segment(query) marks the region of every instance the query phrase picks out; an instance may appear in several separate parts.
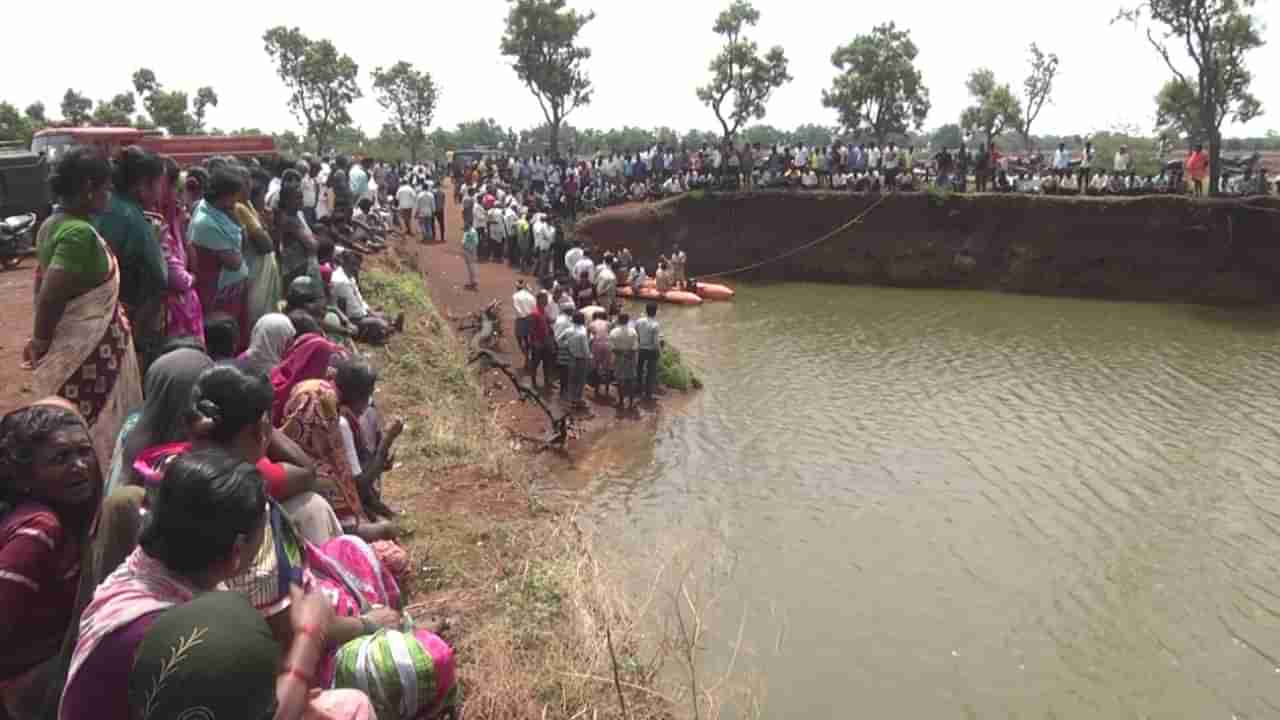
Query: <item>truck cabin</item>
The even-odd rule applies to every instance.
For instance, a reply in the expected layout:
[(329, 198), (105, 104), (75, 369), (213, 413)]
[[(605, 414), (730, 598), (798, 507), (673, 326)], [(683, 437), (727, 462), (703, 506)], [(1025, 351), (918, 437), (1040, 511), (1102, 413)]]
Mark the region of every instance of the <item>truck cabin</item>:
[(273, 138), (265, 135), (225, 136), (166, 136), (161, 130), (147, 130), (125, 127), (55, 127), (38, 131), (32, 139), (31, 152), (44, 155), (50, 165), (54, 164), (62, 153), (76, 147), (94, 147), (109, 158), (121, 147), (135, 144), (158, 154), (173, 158), (183, 168), (200, 164), (210, 157), (237, 157), (242, 159), (272, 157), (277, 156)]

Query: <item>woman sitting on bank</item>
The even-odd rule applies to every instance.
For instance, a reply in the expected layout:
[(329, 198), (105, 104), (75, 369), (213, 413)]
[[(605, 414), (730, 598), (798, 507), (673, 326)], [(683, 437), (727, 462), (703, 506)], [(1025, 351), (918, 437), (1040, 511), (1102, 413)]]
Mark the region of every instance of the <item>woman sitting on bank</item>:
[(160, 355), (146, 372), (144, 386), (146, 399), (142, 407), (127, 418), (121, 429), (107, 479), (105, 493), (109, 494), (117, 487), (136, 483), (132, 481), (132, 465), (142, 451), (153, 446), (186, 440), (188, 436), (188, 424), (186, 420), (192, 389), (201, 373), (214, 365), (213, 361), (204, 351), (188, 348), (180, 348)]
[(258, 320), (252, 331), (249, 348), (236, 359), (236, 365), (249, 374), (268, 376), (288, 350), (298, 333), (293, 323), (288, 316), (280, 313), (269, 313)]
[(178, 441), (149, 446), (139, 452), (131, 466), (133, 473), (153, 492), (161, 481), (166, 466), (176, 457), (192, 451), (218, 449), (256, 466), (266, 482), (268, 494), (281, 505), (305, 538), (322, 544), (342, 534), (342, 529), (329, 503), (318, 493), (312, 461), (293, 441), (271, 427), (269, 413), (272, 398), (271, 389), (265, 378), (246, 374), (231, 366), (216, 366), (201, 373), (185, 400), (183, 419), (188, 423), (190, 442)]
[[(381, 474), (381, 468), (371, 464), (370, 472), (357, 477), (346, 451), (342, 435), (339, 410), (341, 402), (336, 386), (332, 380), (336, 373), (330, 370), (330, 363), (338, 363), (337, 354), (319, 343), (328, 342), (310, 335), (300, 343), (296, 353), (292, 352), (273, 374), (277, 403), (287, 387), (287, 399), (282, 412), (281, 430), (316, 460), (317, 474), (332, 491), (329, 498), (345, 531), (376, 545), (380, 554), (398, 564), (404, 553), (385, 541), (393, 539), (397, 533), (393, 523), (375, 518), (371, 507), (366, 508), (366, 498), (372, 499), (372, 487), (359, 483), (372, 481), (371, 473)], [(384, 441), (388, 449), (400, 429), (397, 425)], [(290, 384), (278, 384), (274, 381), (287, 375), (295, 380)]]
[(161, 612), (151, 624), (137, 648), (129, 682), (129, 702), (133, 717), (156, 720), (197, 717), (210, 718), (297, 720), (372, 720), (375, 712), (367, 696), (356, 690), (327, 691), (311, 699), (307, 680), (324, 654), (324, 636), (313, 629), (326, 626), (333, 610), (318, 596), (306, 596), (291, 607), (290, 620), (297, 640), (283, 653), (264, 618), (238, 593), (215, 590)]
[(71, 401), (86, 420), (101, 468), (109, 463), (116, 436), (127, 414), (142, 403), (141, 377), (133, 341), (120, 299), (121, 271), (115, 256), (90, 222), (90, 216), (105, 210), (110, 194), (110, 166), (94, 150), (74, 149), (63, 155), (54, 169), (50, 187), (60, 203), (60, 211), (49, 217), (39, 229), (37, 245), (38, 265), (35, 276), (35, 309), (32, 336), (24, 352), (25, 364), (34, 368), (33, 389), (36, 396), (59, 395)]
[[(164, 610), (186, 603), (251, 569), (268, 534), (267, 500), (263, 480), (255, 468), (215, 449), (181, 456), (167, 467), (139, 545), (122, 565), (98, 587), (82, 618), (58, 715), (64, 720), (92, 717), (105, 720), (130, 720), (129, 680), (140, 643)], [(286, 673), (277, 681), (277, 698), (282, 708), (293, 708), (305, 702), (309, 690)], [(298, 647), (328, 634), (331, 622), (325, 628), (301, 626), (286, 645), (292, 657), (308, 655)], [(312, 666), (293, 668), (309, 676), (316, 672), (316, 652), (311, 652)], [(292, 589), (295, 601), (307, 611), (313, 604)]]
[(0, 420), (0, 647), (7, 648), (0, 662), (0, 715), (19, 720), (37, 717), (49, 689), (59, 681), (57, 655), (74, 617), (81, 566), (91, 524), (101, 497), (101, 478), (98, 462), (83, 419), (64, 399), (53, 398), (16, 410)]

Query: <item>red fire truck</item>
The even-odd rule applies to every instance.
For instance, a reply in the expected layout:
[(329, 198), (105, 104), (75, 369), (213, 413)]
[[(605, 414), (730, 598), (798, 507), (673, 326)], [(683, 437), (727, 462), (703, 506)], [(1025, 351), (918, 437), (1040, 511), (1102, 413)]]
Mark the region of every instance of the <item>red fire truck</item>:
[(268, 135), (230, 136), (167, 136), (160, 130), (145, 130), (128, 127), (51, 127), (38, 131), (34, 136), (31, 148), (36, 154), (43, 153), (51, 165), (60, 154), (74, 147), (88, 146), (97, 147), (110, 157), (120, 146), (137, 145), (157, 153), (171, 157), (184, 167), (199, 164), (211, 156), (254, 157), (274, 156), (276, 152), (273, 138)]

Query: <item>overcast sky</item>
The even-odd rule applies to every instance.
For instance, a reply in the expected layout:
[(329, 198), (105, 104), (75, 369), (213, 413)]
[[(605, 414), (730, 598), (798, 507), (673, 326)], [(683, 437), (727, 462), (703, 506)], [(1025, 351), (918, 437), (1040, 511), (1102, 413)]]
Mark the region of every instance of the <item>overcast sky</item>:
[[(226, 130), (250, 126), (276, 132), (299, 127), (285, 106), (286, 94), (262, 45), (263, 30), (278, 24), (297, 25), (312, 38), (329, 38), (360, 65), (362, 87), (370, 93), (369, 71), (403, 59), (433, 74), (441, 93), (435, 123), (451, 128), (460, 121), (486, 116), (521, 130), (543, 122), (540, 109), (497, 50), (507, 7), (505, 0), (403, 3), (303, 3), (230, 0), (205, 8), (148, 0), (119, 3), (76, 1), (55, 6), (32, 2), (9, 3), (4, 14), (9, 31), (0, 47), (0, 99), (22, 107), (41, 99), (55, 117), (64, 90), (70, 86), (96, 100), (130, 89), (130, 76), (140, 66), (150, 67), (166, 87), (192, 91), (202, 85), (214, 86), (221, 103), (209, 113), (209, 124)], [(774, 95), (764, 122), (787, 129), (803, 123), (835, 124), (834, 114), (821, 106), (821, 90), (831, 84), (831, 50), (886, 20), (908, 29), (921, 52), (917, 61), (933, 99), (926, 129), (956, 120), (967, 99), (963, 83), (971, 69), (985, 65), (1020, 92), (1030, 41), (1061, 56), (1061, 70), (1051, 105), (1045, 108), (1033, 131), (1082, 134), (1126, 124), (1148, 133), (1153, 123), (1153, 97), (1170, 73), (1132, 24), (1109, 24), (1117, 9), (1116, 0), (862, 3), (803, 0), (754, 0), (762, 21), (749, 35), (762, 46), (783, 45), (795, 80)], [(671, 126), (678, 130), (718, 128), (713, 116), (694, 96), (718, 44), (710, 26), (728, 0), (663, 0), (590, 2), (575, 0), (573, 6), (598, 12), (581, 38), (595, 53), (587, 66), (595, 85), (594, 102), (569, 117), (576, 127)], [(1271, 44), (1248, 58), (1266, 114), (1248, 125), (1224, 128), (1228, 135), (1259, 135), (1280, 125), (1280, 44)], [(382, 112), (368, 94), (352, 108), (356, 123), (375, 134), (382, 121)], [(1261, 0), (1255, 11), (1265, 26), (1280, 18), (1276, 4)]]

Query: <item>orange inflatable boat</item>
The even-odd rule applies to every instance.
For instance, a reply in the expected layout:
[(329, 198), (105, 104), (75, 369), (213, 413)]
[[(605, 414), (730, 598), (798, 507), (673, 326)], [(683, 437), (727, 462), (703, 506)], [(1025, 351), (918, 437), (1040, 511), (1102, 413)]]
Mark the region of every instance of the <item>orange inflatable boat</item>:
[[(708, 300), (725, 301), (731, 300), (736, 293), (732, 288), (721, 284), (708, 283), (697, 281), (696, 286), (696, 294), (701, 297)], [(656, 286), (655, 281), (653, 278), (646, 280), (646, 288), (652, 288)]]
[(648, 287), (642, 288), (637, 295), (633, 287), (619, 288), (618, 293), (620, 297), (645, 299), (685, 305), (702, 305), (703, 299), (694, 293), (676, 290), (672, 290), (665, 293), (659, 293), (656, 288)]

